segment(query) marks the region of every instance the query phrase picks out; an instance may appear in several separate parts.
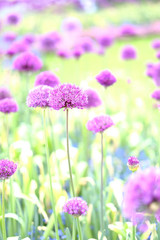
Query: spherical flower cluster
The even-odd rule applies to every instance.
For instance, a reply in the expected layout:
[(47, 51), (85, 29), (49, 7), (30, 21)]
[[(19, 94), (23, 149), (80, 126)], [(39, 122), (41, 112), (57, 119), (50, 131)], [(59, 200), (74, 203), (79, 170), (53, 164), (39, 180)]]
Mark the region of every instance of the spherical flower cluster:
[(160, 49), (160, 39), (156, 39), (154, 40), (153, 40), (152, 44), (152, 48), (156, 49)]
[(14, 69), (15, 69), (21, 72), (31, 72), (40, 70), (42, 67), (42, 63), (40, 59), (32, 53), (30, 52), (25, 52), (21, 54), (15, 59), (14, 64)]
[(85, 201), (79, 197), (75, 197), (70, 199), (64, 204), (63, 209), (63, 211), (75, 217), (78, 217), (82, 215), (86, 215), (86, 213), (88, 209), (88, 207), (86, 201)]
[(125, 37), (126, 36), (133, 36), (137, 35), (137, 32), (135, 26), (127, 24), (126, 24), (122, 26), (120, 30), (120, 35)]
[(148, 77), (152, 78), (153, 77), (154, 69), (154, 64), (152, 63), (148, 63), (146, 67), (147, 67), (146, 74)]
[(79, 20), (79, 19), (72, 17), (65, 19), (62, 24), (62, 30), (66, 32), (67, 32), (71, 33), (69, 32), (81, 31), (82, 29), (82, 25), (80, 21)]
[(5, 113), (3, 114), (8, 114), (13, 112), (17, 112), (18, 110), (18, 106), (16, 102), (11, 98), (7, 98), (0, 100), (0, 112)]
[(40, 40), (41, 40), (40, 43), (42, 50), (47, 52), (50, 51), (54, 51), (57, 44), (58, 43), (61, 41), (61, 37), (60, 37), (59, 33), (55, 32), (49, 32), (42, 36)]
[(111, 118), (107, 115), (100, 115), (102, 116), (98, 116), (94, 118), (93, 119), (88, 121), (87, 126), (87, 128), (88, 130), (93, 132), (94, 133), (102, 132), (109, 128), (110, 127), (114, 125), (114, 124)]
[(137, 57), (137, 53), (135, 48), (133, 46), (129, 45), (128, 45), (124, 47), (121, 52), (121, 56), (123, 60), (128, 60), (135, 59)]
[(160, 212), (160, 169), (154, 168), (152, 167), (143, 171), (138, 171), (133, 175), (130, 178), (124, 189), (124, 194), (123, 211), (126, 218), (132, 219), (139, 213), (143, 213), (143, 215), (148, 214), (155, 215), (157, 218)]
[(76, 58), (77, 59), (78, 59), (82, 56), (80, 55), (83, 55), (84, 52), (82, 48), (80, 47), (75, 47), (72, 51), (72, 56)]
[(93, 52), (95, 43), (90, 37), (85, 37), (81, 38), (77, 44), (77, 47), (81, 47), (82, 48), (84, 52)]
[(159, 101), (160, 99), (160, 89), (155, 90), (152, 94), (151, 97)]
[(153, 79), (156, 85), (156, 86), (160, 86), (160, 63), (156, 63), (155, 65), (154, 63), (153, 72)]
[(42, 85), (46, 85), (52, 87), (54, 87), (60, 83), (60, 82), (57, 76), (50, 71), (46, 71), (42, 72), (38, 75), (37, 76), (35, 81), (34, 86)]
[(3, 39), (7, 42), (11, 42), (15, 40), (17, 36), (16, 33), (12, 32), (7, 32), (3, 35)]
[(98, 43), (103, 47), (110, 47), (113, 43), (114, 40), (113, 37), (108, 34), (102, 34), (104, 35), (100, 35), (98, 38)]
[(46, 108), (44, 107), (49, 107), (49, 94), (52, 88), (48, 86), (42, 85), (40, 85), (36, 87), (31, 90), (28, 95), (27, 100), (27, 106), (30, 107), (36, 108), (37, 107)]
[(27, 45), (24, 41), (20, 40), (20, 41), (13, 42), (11, 46), (7, 49), (6, 54), (9, 56), (13, 56), (19, 53), (20, 53), (24, 52), (28, 50), (28, 43)]
[(112, 85), (117, 81), (113, 74), (108, 70), (104, 70), (100, 72), (96, 77), (96, 79), (102, 86), (107, 87)]
[(103, 103), (102, 102), (98, 94), (95, 90), (91, 89), (88, 89), (84, 92), (87, 94), (88, 98), (88, 104), (84, 107), (87, 108), (97, 107), (99, 106)]
[(127, 165), (130, 171), (131, 170), (133, 172), (137, 171), (139, 167), (139, 160), (134, 156), (130, 156), (128, 160)]
[(4, 159), (0, 160), (0, 180), (4, 180), (9, 178), (10, 177), (16, 172), (17, 168), (17, 164), (12, 161), (11, 161), (7, 159)]
[(15, 25), (19, 23), (20, 19), (19, 15), (15, 13), (12, 13), (8, 15), (6, 21), (7, 19), (7, 23), (13, 25)]
[(0, 87), (0, 100), (7, 98), (12, 98), (12, 96), (9, 90), (5, 87)]
[(57, 86), (50, 91), (49, 102), (50, 107), (56, 110), (63, 108), (67, 109), (68, 108), (77, 108), (82, 109), (87, 105), (88, 101), (86, 93), (80, 88), (77, 86), (73, 84), (68, 84), (68, 83), (66, 84), (61, 84)]

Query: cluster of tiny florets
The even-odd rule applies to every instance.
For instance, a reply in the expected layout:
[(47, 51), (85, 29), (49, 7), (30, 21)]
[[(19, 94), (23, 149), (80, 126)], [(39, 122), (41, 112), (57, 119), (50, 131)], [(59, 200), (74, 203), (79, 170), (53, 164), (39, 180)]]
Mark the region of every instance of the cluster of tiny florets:
[(32, 89), (29, 93), (27, 99), (27, 106), (30, 107), (36, 108), (37, 107), (46, 108), (44, 107), (49, 107), (49, 94), (52, 88), (48, 86), (44, 85), (39, 85), (41, 86), (38, 86)]
[(87, 108), (97, 107), (99, 106), (103, 103), (102, 102), (98, 94), (95, 90), (91, 89), (88, 89), (84, 92), (86, 93), (88, 98), (88, 102), (86, 106), (84, 107)]
[(82, 215), (85, 215), (88, 209), (88, 207), (86, 201), (85, 201), (79, 197), (75, 197), (70, 199), (64, 204), (63, 209), (63, 211), (67, 213), (76, 217), (78, 217)]
[(96, 77), (96, 79), (102, 86), (107, 87), (108, 87), (112, 85), (117, 81), (113, 74), (108, 70), (105, 70), (101, 71)]
[(35, 84), (33, 85), (37, 86), (42, 85), (46, 85), (51, 87), (55, 87), (56, 85), (60, 83), (60, 82), (57, 76), (50, 71), (45, 71), (43, 72), (42, 72), (38, 75), (37, 76), (35, 82)]
[(1, 100), (0, 101), (0, 112), (7, 114), (10, 113), (19, 111), (18, 110), (18, 106), (16, 102), (11, 98), (5, 98)]
[(102, 116), (98, 116), (94, 118), (93, 119), (88, 121), (87, 126), (87, 128), (88, 130), (93, 132), (96, 133), (105, 131), (105, 130), (114, 125), (114, 124), (111, 118), (107, 115), (100, 115)]
[(8, 89), (5, 87), (0, 87), (0, 100), (7, 98), (12, 98), (12, 96), (9, 90), (10, 89)]
[(17, 168), (17, 164), (12, 161), (11, 161), (7, 159), (3, 159), (1, 160), (0, 161), (0, 180), (8, 179), (10, 177), (16, 172)]
[(66, 109), (69, 108), (77, 108), (82, 109), (86, 106), (88, 102), (87, 95), (82, 89), (77, 86), (73, 84), (68, 84), (61, 84), (57, 86), (50, 91), (49, 102), (50, 107), (56, 110), (58, 110), (62, 108)]

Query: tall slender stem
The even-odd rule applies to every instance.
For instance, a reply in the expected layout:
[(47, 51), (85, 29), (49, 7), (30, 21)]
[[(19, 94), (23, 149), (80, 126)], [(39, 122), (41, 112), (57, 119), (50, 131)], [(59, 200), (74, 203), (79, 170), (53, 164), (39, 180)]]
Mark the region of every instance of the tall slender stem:
[(75, 240), (76, 238), (76, 224), (74, 216), (73, 218), (73, 222), (72, 235), (72, 240)]
[(43, 114), (44, 129), (45, 145), (46, 159), (47, 163), (47, 167), (49, 176), (50, 190), (51, 203), (54, 214), (55, 222), (55, 223), (56, 239), (59, 240), (58, 227), (58, 223), (56, 213), (54, 198), (52, 186), (51, 168), (49, 158), (49, 151), (48, 147), (47, 134), (46, 119), (46, 113), (44, 109)]
[(5, 180), (3, 180), (2, 196), (2, 232), (3, 240), (7, 240), (6, 234), (5, 219)]
[(80, 223), (79, 218), (77, 218), (77, 225), (79, 237), (79, 240), (82, 240), (83, 239), (82, 234)]
[(103, 154), (103, 132), (101, 132), (101, 198), (100, 196), (101, 204), (101, 216), (100, 225), (101, 233), (103, 233), (104, 227), (104, 215), (103, 217), (104, 206), (102, 205), (104, 205), (103, 201), (104, 203), (103, 196), (103, 167), (104, 163)]
[(132, 240), (135, 240), (136, 238), (135, 239), (136, 235), (136, 227), (132, 222)]
[(73, 181), (72, 175), (71, 164), (70, 158), (69, 147), (69, 140), (68, 125), (68, 113), (69, 111), (70, 110), (66, 109), (66, 133), (67, 147), (67, 155), (69, 170), (70, 178), (72, 190), (73, 197), (77, 196), (75, 195), (75, 191)]

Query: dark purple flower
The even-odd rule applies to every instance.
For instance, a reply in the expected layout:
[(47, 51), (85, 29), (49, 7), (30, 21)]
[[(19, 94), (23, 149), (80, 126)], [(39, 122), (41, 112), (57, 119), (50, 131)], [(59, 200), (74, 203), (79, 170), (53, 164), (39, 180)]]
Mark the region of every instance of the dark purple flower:
[(27, 105), (28, 107), (32, 107), (34, 108), (39, 107), (44, 108), (49, 107), (49, 94), (52, 88), (48, 86), (44, 85), (40, 85), (36, 87), (31, 90), (30, 91), (27, 98)]
[(151, 167), (151, 168), (146, 169), (143, 171), (138, 171), (131, 176), (128, 182), (125, 187), (124, 193), (124, 197), (123, 210), (125, 217), (126, 217), (130, 219), (134, 219), (135, 214), (142, 213), (145, 217), (145, 214), (156, 215), (159, 213), (160, 209), (160, 169)]
[(25, 52), (21, 54), (15, 59), (15, 60), (13, 64), (14, 69), (15, 69), (21, 72), (32, 72), (40, 70), (42, 67), (42, 62), (37, 56), (30, 52)]
[(42, 50), (47, 52), (54, 51), (55, 51), (57, 45), (61, 40), (61, 35), (60, 37), (59, 33), (55, 32), (52, 32), (48, 33), (42, 36), (40, 40), (41, 40), (40, 42)]
[(72, 51), (73, 58), (74, 56), (77, 60), (78, 59), (81, 57), (82, 54), (83, 56), (84, 52), (82, 48), (80, 47), (75, 47)]
[(0, 162), (0, 180), (4, 180), (9, 178), (16, 172), (17, 168), (17, 164), (12, 161), (11, 161), (7, 159), (1, 159)]
[(133, 172), (137, 171), (139, 167), (139, 159), (138, 161), (137, 157), (133, 156), (130, 156), (128, 159), (127, 165), (130, 171), (131, 170)]
[(136, 59), (137, 55), (136, 49), (132, 46), (130, 45), (128, 45), (124, 47), (123, 48), (121, 52), (121, 56), (123, 60), (127, 60)]
[(56, 85), (60, 84), (60, 81), (58, 77), (50, 71), (46, 71), (42, 72), (38, 75), (37, 75), (34, 86), (42, 85), (46, 85), (51, 87), (55, 87)]
[(110, 127), (114, 125), (114, 124), (111, 118), (107, 115), (100, 115), (102, 116), (98, 116), (94, 118), (93, 119), (88, 121), (87, 126), (87, 128), (88, 130), (93, 132), (94, 133), (102, 132), (109, 128)]
[(156, 55), (157, 58), (160, 59), (160, 51), (158, 51)]
[(8, 15), (6, 20), (8, 24), (13, 25), (14, 25), (18, 24), (20, 20), (20, 16), (19, 15), (15, 13), (12, 13)]
[(31, 44), (35, 42), (35, 36), (32, 34), (26, 34), (23, 38), (23, 40), (25, 43), (30, 45)]
[(84, 52), (90, 52), (94, 51), (95, 42), (89, 37), (84, 37), (80, 39), (77, 44), (76, 47), (81, 47), (82, 48)]
[(9, 90), (5, 87), (0, 87), (0, 100), (7, 98), (12, 98), (12, 96)]
[(153, 74), (153, 79), (156, 85), (156, 86), (160, 86), (160, 63), (156, 63), (155, 65), (154, 63)]
[(6, 42), (11, 42), (15, 40), (17, 36), (16, 33), (12, 32), (7, 32), (5, 33), (4, 33), (3, 37)]
[(155, 39), (152, 43), (152, 48), (156, 49), (160, 49), (160, 39)]
[(153, 78), (154, 68), (154, 64), (152, 63), (148, 63), (147, 66), (146, 75), (151, 78)]
[(86, 93), (83, 91), (77, 86), (76, 85), (67, 83), (68, 84), (61, 84), (57, 86), (51, 90), (49, 100), (49, 104), (53, 109), (58, 110), (62, 108), (66, 109), (67, 108), (77, 108), (82, 109), (87, 105), (88, 101)]
[(70, 57), (70, 54), (68, 50), (66, 49), (58, 49), (56, 53), (57, 55), (58, 56), (64, 59), (66, 59)]
[(88, 98), (88, 104), (84, 107), (87, 108), (97, 107), (99, 106), (103, 103), (102, 102), (98, 94), (95, 90), (91, 89), (88, 89), (84, 92), (87, 94)]
[(8, 114), (13, 112), (17, 112), (18, 110), (18, 106), (16, 102), (11, 98), (7, 98), (0, 100), (0, 112), (5, 113), (3, 114)]
[(113, 43), (114, 40), (113, 37), (108, 34), (102, 34), (104, 35), (100, 35), (98, 38), (98, 43), (103, 47), (110, 47)]
[(125, 25), (123, 25), (120, 30), (120, 35), (123, 36), (133, 36), (137, 35), (137, 32), (135, 26), (127, 24)]
[(78, 217), (82, 215), (86, 215), (88, 208), (86, 201), (85, 201), (79, 197), (75, 197), (70, 199), (64, 204), (63, 209), (63, 211), (75, 217)]
[(151, 97), (159, 101), (160, 99), (160, 89), (155, 90), (152, 94)]
[(107, 87), (108, 87), (112, 85), (117, 81), (113, 74), (108, 70), (105, 70), (101, 71), (96, 77), (96, 79), (102, 86)]

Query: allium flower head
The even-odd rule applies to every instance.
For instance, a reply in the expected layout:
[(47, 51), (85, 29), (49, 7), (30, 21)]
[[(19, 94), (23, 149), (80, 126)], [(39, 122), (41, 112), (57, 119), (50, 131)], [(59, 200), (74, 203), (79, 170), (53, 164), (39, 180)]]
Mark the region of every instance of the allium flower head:
[(9, 56), (13, 56), (19, 53), (20, 53), (24, 52), (28, 50), (28, 45), (23, 41), (15, 41), (17, 42), (13, 42), (11, 46), (7, 49), (6, 54)]
[(75, 217), (78, 217), (82, 215), (86, 215), (86, 213), (88, 209), (88, 207), (86, 201), (85, 201), (79, 197), (75, 197), (70, 199), (64, 204), (63, 209), (63, 211)]
[(105, 87), (111, 86), (112, 85), (117, 81), (113, 74), (108, 70), (104, 70), (100, 72), (96, 77), (96, 79), (99, 83)]
[(153, 79), (156, 85), (156, 86), (160, 86), (160, 63), (156, 63), (155, 65), (154, 63), (153, 72)]
[(130, 45), (128, 45), (124, 47), (121, 52), (121, 56), (123, 60), (127, 60), (136, 59), (137, 55), (136, 49), (132, 46)]
[(16, 33), (12, 32), (6, 32), (3, 36), (4, 40), (7, 42), (11, 42), (15, 40), (17, 36)]
[(137, 33), (135, 26), (127, 24), (126, 24), (122, 26), (120, 31), (120, 35), (123, 36), (135, 36)]
[(13, 112), (17, 112), (18, 110), (18, 106), (16, 102), (11, 98), (7, 98), (0, 100), (0, 112), (5, 113), (3, 114), (8, 114)]
[(58, 43), (61, 41), (61, 35), (60, 37), (59, 33), (55, 32), (49, 32), (42, 36), (40, 40), (41, 40), (40, 43), (42, 50), (47, 52), (50, 51), (54, 51), (57, 44)]
[(139, 160), (134, 156), (130, 156), (128, 160), (127, 165), (130, 171), (131, 170), (133, 172), (137, 171), (139, 167)]
[(32, 72), (40, 70), (42, 67), (42, 63), (41, 61), (37, 56), (30, 52), (25, 52), (21, 54), (15, 59), (14, 64), (14, 69), (15, 69), (21, 72)]
[(131, 176), (128, 182), (125, 187), (124, 192), (124, 197), (123, 210), (125, 217), (132, 219), (137, 213), (141, 213), (145, 214), (146, 213), (157, 216), (160, 212), (160, 169), (151, 167), (151, 168), (146, 169), (143, 171), (138, 171)]
[(14, 25), (18, 24), (20, 20), (20, 16), (19, 15), (15, 13), (12, 13), (8, 15), (6, 21), (7, 19), (7, 23), (13, 25)]
[(156, 55), (157, 58), (160, 59), (160, 51), (158, 51)]
[(160, 49), (160, 39), (156, 39), (154, 40), (153, 40), (152, 44), (152, 48), (156, 49)]
[(10, 177), (16, 172), (17, 168), (17, 164), (12, 161), (11, 161), (7, 159), (4, 159), (0, 160), (0, 180), (4, 180), (9, 178)]
[(151, 97), (159, 101), (160, 99), (160, 89), (155, 90), (152, 94)]
[(154, 69), (154, 64), (152, 63), (148, 63), (147, 66), (146, 75), (151, 78), (153, 77)]
[(63, 21), (62, 26), (62, 30), (66, 32), (67, 32), (71, 33), (69, 32), (81, 31), (82, 29), (82, 25), (79, 19), (72, 17), (68, 18), (67, 18)]
[(82, 48), (80, 47), (75, 47), (72, 52), (72, 55), (77, 59), (79, 59), (81, 56), (82, 54), (83, 56), (84, 52)]
[(82, 109), (87, 105), (88, 101), (86, 93), (83, 91), (77, 86), (73, 84), (68, 84), (68, 83), (66, 84), (61, 84), (52, 89), (50, 93), (49, 100), (49, 104), (53, 109), (58, 110), (62, 108), (66, 108), (64, 109), (71, 108), (77, 108)]
[(103, 103), (102, 102), (98, 94), (95, 90), (91, 89), (88, 89), (84, 92), (87, 94), (88, 98), (88, 104), (84, 107), (87, 108), (97, 107), (99, 106)]
[(12, 98), (12, 96), (9, 90), (5, 87), (0, 87), (0, 100), (7, 98)]
[(42, 72), (38, 75), (37, 75), (34, 86), (42, 85), (46, 85), (51, 87), (55, 87), (56, 85), (60, 83), (60, 82), (57, 76), (50, 71), (46, 71)]
[(94, 133), (102, 132), (109, 128), (110, 127), (114, 125), (114, 124), (111, 118), (107, 115), (100, 115), (102, 116), (98, 116), (94, 118), (93, 119), (88, 121), (87, 126), (87, 128), (88, 130), (93, 132)]
[(108, 34), (102, 34), (104, 35), (100, 35), (98, 38), (98, 43), (103, 47), (110, 47), (113, 43), (114, 40), (113, 37)]
[(31, 90), (28, 95), (27, 100), (27, 106), (30, 107), (36, 108), (37, 107), (46, 108), (44, 107), (49, 107), (49, 94), (52, 88), (48, 86), (44, 85), (40, 85), (36, 87)]

